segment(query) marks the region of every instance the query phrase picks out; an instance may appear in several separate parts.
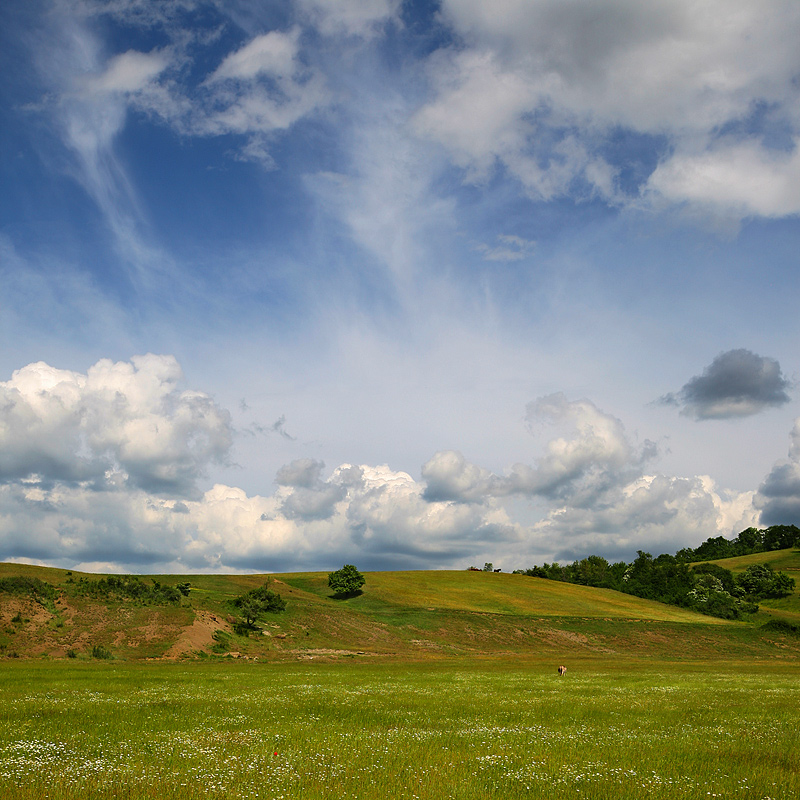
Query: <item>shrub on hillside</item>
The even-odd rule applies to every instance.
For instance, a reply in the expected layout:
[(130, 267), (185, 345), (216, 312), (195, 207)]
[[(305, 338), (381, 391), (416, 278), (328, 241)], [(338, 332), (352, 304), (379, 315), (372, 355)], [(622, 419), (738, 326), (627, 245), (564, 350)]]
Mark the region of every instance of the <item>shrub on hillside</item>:
[(715, 564), (707, 563), (702, 563), (692, 567), (692, 572), (698, 580), (702, 575), (710, 575), (716, 578), (720, 583), (724, 591), (733, 596), (740, 596), (744, 593), (737, 585), (733, 573), (729, 570)]
[(110, 600), (133, 600), (144, 605), (174, 605), (180, 603), (182, 592), (178, 587), (161, 585), (155, 578), (148, 584), (138, 577), (129, 575), (112, 575), (98, 580), (80, 579), (75, 584), (77, 594), (95, 599)]
[(40, 602), (47, 600), (51, 601), (55, 599), (56, 593), (55, 587), (48, 583), (39, 579), (25, 576), (13, 576), (0, 579), (0, 593), (6, 593), (18, 596), (29, 596)]
[(785, 573), (775, 572), (769, 564), (752, 564), (742, 574), (738, 576), (737, 583), (746, 594), (753, 599), (770, 598), (778, 598), (788, 596), (793, 592), (796, 580)]
[(770, 631), (783, 634), (787, 634), (796, 636), (800, 636), (800, 625), (794, 624), (785, 620), (779, 619), (773, 619), (762, 625), (761, 630)]
[(713, 616), (725, 619), (740, 619), (742, 612), (754, 612), (758, 610), (757, 606), (746, 603), (728, 592), (722, 580), (711, 572), (702, 572), (697, 576), (694, 588), (687, 593), (685, 601), (682, 605)]
[(252, 629), (259, 616), (265, 613), (278, 613), (284, 610), (287, 602), (278, 593), (270, 590), (268, 580), (263, 586), (252, 590), (234, 599), (234, 604), (239, 610), (242, 615), (246, 627)]

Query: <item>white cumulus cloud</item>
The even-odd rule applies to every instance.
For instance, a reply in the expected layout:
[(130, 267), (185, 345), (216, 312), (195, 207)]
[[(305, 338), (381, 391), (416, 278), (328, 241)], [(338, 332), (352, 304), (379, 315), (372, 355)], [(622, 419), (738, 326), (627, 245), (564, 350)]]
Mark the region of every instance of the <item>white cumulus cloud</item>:
[[(471, 180), (483, 180), (498, 164), (519, 180), (532, 195), (543, 200), (563, 195), (596, 195), (616, 203), (635, 199), (621, 191), (617, 165), (605, 149), (611, 135), (621, 130), (663, 141), (661, 162), (651, 180), (638, 185), (646, 198), (706, 207), (738, 217), (755, 215), (778, 216), (800, 212), (794, 153), (800, 140), (797, 75), (800, 70), (800, 6), (791, 0), (659, 0), (645, 4), (629, 0), (579, 0), (567, 4), (558, 0), (502, 0), (489, 4), (468, 0), (444, 0), (441, 15), (458, 37), (457, 45), (435, 52), (428, 62), (433, 95), (416, 113), (416, 131), (440, 143)], [(781, 151), (748, 129), (765, 120), (765, 107), (793, 142)]]
[(178, 388), (183, 374), (172, 356), (134, 356), (130, 362), (99, 361), (84, 374), (55, 368), (40, 361), (15, 371), (10, 380), (0, 384), (0, 476), (7, 481), (34, 479), (44, 482), (63, 481), (91, 481), (99, 488), (122, 481), (150, 492), (190, 495), (196, 491), (196, 483), (211, 463), (225, 461), (232, 441), (231, 417), (206, 394)]
[[(726, 492), (704, 476), (683, 478), (643, 472), (655, 450), (632, 443), (621, 421), (587, 400), (571, 401), (561, 394), (546, 395), (527, 404), (527, 421), (532, 432), (553, 431), (531, 463), (512, 465), (502, 476), (473, 463), (456, 451), (439, 451), (422, 466), (422, 481), (386, 465), (341, 464), (328, 473), (320, 459), (297, 458), (277, 470), (274, 490), (262, 494), (219, 483), (203, 488), (210, 465), (228, 460), (234, 436), (229, 414), (205, 393), (184, 388), (180, 366), (172, 356), (145, 355), (126, 362), (99, 361), (84, 373), (58, 369), (40, 361), (18, 370), (0, 386), (0, 558), (29, 559), (60, 566), (101, 565), (106, 569), (137, 571), (190, 571), (326, 569), (338, 563), (356, 562), (369, 569), (459, 567), (470, 561), (495, 560), (521, 568), (538, 556), (568, 558), (596, 553), (630, 555), (632, 550), (660, 547), (666, 552), (722, 532), (725, 536), (757, 522), (751, 493)], [(796, 501), (796, 446), (789, 464), (777, 467), (760, 491), (762, 514), (769, 517), (771, 502)]]

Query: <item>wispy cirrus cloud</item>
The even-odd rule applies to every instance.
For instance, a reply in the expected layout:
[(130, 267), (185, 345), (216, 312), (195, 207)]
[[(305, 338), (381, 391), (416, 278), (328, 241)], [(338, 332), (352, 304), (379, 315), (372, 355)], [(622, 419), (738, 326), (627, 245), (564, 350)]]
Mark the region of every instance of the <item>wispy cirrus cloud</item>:
[(484, 260), (492, 262), (511, 262), (523, 260), (531, 255), (535, 248), (535, 242), (523, 238), (518, 236), (501, 234), (496, 237), (496, 243), (493, 247), (485, 243), (478, 243), (474, 245), (474, 249), (481, 254)]
[(340, 35), (366, 37), (378, 35), (382, 27), (391, 21), (397, 19), (401, 5), (401, 0), (298, 0), (298, 4), (309, 24), (328, 36)]
[[(141, 13), (139, 7), (88, 2), (76, 14), (70, 5), (57, 5), (45, 21), (27, 40), (45, 92), (38, 109), (66, 150), (65, 169), (81, 185), (96, 204), (112, 236), (116, 250), (141, 286), (150, 286), (153, 276), (179, 269), (173, 257), (158, 244), (136, 180), (119, 148), (119, 139), (136, 115), (167, 127), (180, 137), (202, 138), (232, 136), (240, 141), (232, 149), (233, 157), (274, 169), (271, 146), (275, 138), (332, 102), (323, 75), (301, 57), (300, 30), (297, 26), (256, 35), (212, 60), (219, 47), (218, 37), (182, 26), (181, 19), (199, 12), (191, 4), (172, 9), (172, 14)], [(141, 26), (168, 43), (150, 50), (128, 49), (119, 53), (107, 52), (97, 24), (109, 17), (127, 25)], [(194, 73), (201, 68), (207, 70), (199, 81)]]

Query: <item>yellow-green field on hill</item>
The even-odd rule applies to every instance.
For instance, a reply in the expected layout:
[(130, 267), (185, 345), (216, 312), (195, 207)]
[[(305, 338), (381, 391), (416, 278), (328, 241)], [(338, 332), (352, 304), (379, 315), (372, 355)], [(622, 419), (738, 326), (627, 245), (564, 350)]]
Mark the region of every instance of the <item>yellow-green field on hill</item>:
[[(532, 578), (522, 575), (461, 571), (374, 572), (368, 576), (368, 592), (360, 601), (360, 607), (374, 611), (396, 608), (442, 610), (509, 615), (641, 619), (678, 622), (696, 622), (698, 615), (692, 612), (608, 590)], [(300, 588), (320, 598), (329, 595), (326, 576), (318, 573), (275, 576), (290, 586)], [(702, 621), (714, 624), (725, 622), (704, 617)]]
[[(6, 657), (91, 658), (99, 646), (114, 659), (183, 659), (235, 657), (277, 661), (352, 658), (418, 660), (461, 658), (575, 658), (618, 657), (692, 659), (715, 656), (792, 660), (800, 656), (800, 638), (789, 631), (763, 630), (760, 624), (775, 618), (793, 621), (800, 612), (797, 593), (786, 599), (769, 601), (756, 617), (734, 623), (613, 591), (512, 574), (466, 571), (368, 572), (363, 594), (343, 600), (332, 597), (325, 572), (270, 575), (174, 575), (140, 576), (143, 583), (170, 586), (187, 581), (191, 587), (179, 603), (154, 605), (122, 599), (104, 600), (88, 595), (85, 588), (102, 577), (28, 565), (0, 564), (0, 579), (18, 575), (43, 580), (55, 587), (56, 597), (48, 604), (0, 592), (0, 653)], [(261, 616), (255, 629), (243, 632), (233, 599), (267, 582), (288, 602), (284, 612)], [(800, 561), (794, 550), (770, 553), (770, 562), (794, 570)]]

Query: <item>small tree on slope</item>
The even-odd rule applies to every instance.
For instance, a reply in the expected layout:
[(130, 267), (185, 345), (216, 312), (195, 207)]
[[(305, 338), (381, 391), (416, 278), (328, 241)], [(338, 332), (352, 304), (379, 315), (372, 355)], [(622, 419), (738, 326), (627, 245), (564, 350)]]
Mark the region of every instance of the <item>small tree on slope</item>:
[(328, 579), (328, 584), (336, 597), (347, 597), (356, 595), (361, 593), (361, 588), (365, 582), (364, 576), (359, 572), (355, 566), (346, 564), (340, 569), (329, 574)]

